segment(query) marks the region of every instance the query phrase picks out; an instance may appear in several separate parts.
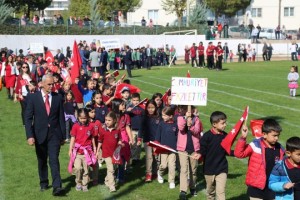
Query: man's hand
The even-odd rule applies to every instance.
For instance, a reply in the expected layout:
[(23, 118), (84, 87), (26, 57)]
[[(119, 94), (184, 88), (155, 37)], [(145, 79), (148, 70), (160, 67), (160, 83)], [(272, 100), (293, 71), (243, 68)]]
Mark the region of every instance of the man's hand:
[(33, 138), (28, 138), (27, 141), (30, 146), (33, 146), (35, 143), (35, 139)]

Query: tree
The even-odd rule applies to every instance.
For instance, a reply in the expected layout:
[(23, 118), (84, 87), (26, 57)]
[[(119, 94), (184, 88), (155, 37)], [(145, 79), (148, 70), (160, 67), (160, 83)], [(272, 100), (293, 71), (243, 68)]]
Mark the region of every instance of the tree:
[(127, 18), (127, 14), (128, 12), (132, 12), (134, 11), (142, 5), (142, 0), (125, 0), (127, 1), (121, 0), (108, 0), (102, 1), (104, 0), (98, 0), (98, 4), (100, 9), (100, 14), (102, 19), (105, 20), (112, 18), (114, 14), (120, 11), (122, 12), (125, 18), (126, 20)]
[(198, 4), (193, 8), (191, 13), (190, 16), (189, 21), (188, 23), (192, 26), (199, 25), (199, 24), (203, 25), (207, 25), (207, 5), (203, 2)]
[(175, 13), (177, 17), (178, 21), (178, 26), (181, 26), (182, 19), (183, 15), (183, 13), (186, 9), (187, 5), (187, 0), (164, 0), (162, 1), (162, 5), (163, 9), (167, 12), (167, 14)]
[(52, 0), (22, 0), (24, 1), (18, 0), (5, 0), (6, 3), (17, 10), (21, 10), (19, 9), (24, 8), (26, 13), (29, 18), (30, 16), (30, 11), (36, 11), (36, 10), (40, 11), (45, 9), (46, 8), (51, 5)]
[(6, 20), (8, 16), (14, 12), (14, 8), (10, 7), (9, 5), (5, 3), (5, 0), (0, 0), (0, 24), (3, 24), (5, 20)]
[(89, 16), (91, 14), (90, 9), (90, 7), (86, 0), (72, 0), (70, 1), (69, 10), (69, 14), (72, 16), (78, 17), (82, 17), (87, 15)]
[(223, 14), (229, 17), (231, 17), (235, 15), (237, 11), (246, 9), (250, 4), (251, 2), (251, 0), (205, 0), (205, 2), (210, 9), (215, 12), (215, 20), (216, 20), (218, 16), (223, 15)]
[(90, 0), (90, 8), (91, 18), (90, 18), (93, 24), (95, 25), (99, 22), (100, 18), (100, 14), (99, 9), (100, 11), (99, 7), (98, 2), (97, 0)]

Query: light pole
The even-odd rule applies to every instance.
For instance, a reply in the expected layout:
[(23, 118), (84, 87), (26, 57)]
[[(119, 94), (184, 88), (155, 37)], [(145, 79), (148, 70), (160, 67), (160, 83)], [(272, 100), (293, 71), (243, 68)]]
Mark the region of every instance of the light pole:
[(280, 27), (281, 23), (281, 6), (282, 0), (279, 0), (279, 8), (278, 13), (279, 11), (278, 18), (278, 24)]

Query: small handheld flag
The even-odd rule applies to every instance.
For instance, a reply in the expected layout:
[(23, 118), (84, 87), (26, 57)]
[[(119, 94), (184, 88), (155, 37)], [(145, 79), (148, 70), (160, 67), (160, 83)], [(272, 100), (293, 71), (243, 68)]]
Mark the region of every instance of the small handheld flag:
[(122, 147), (119, 145), (115, 150), (113, 154), (112, 161), (113, 164), (122, 165), (123, 163), (122, 159), (121, 158), (120, 152)]
[(252, 134), (255, 138), (259, 138), (263, 136), (262, 130), (262, 126), (264, 122), (264, 120), (251, 120), (250, 122), (250, 126), (252, 133)]

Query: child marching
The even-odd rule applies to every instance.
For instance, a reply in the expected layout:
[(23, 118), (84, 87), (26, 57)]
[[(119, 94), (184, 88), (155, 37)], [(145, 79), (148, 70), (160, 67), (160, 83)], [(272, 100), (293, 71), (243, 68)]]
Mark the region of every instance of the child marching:
[(296, 66), (292, 66), (290, 70), (290, 73), (289, 73), (287, 78), (289, 82), (288, 86), (290, 90), (290, 95), (291, 97), (295, 97), (296, 95), (296, 90), (298, 87), (298, 78), (299, 80), (298, 67)]

